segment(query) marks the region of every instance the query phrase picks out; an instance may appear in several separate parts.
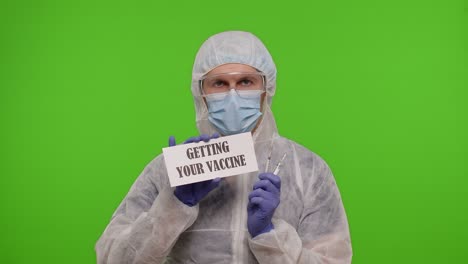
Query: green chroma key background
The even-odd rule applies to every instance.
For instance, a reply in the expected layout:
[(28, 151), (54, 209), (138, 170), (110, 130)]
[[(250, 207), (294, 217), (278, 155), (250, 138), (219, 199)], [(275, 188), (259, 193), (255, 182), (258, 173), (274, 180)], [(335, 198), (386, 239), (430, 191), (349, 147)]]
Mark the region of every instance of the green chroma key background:
[(370, 1), (187, 1), (19, 1), (7, 0), (0, 3), (0, 52), (1, 228), (0, 263), (96, 263), (94, 245), (108, 223), (112, 214), (146, 164), (166, 147), (169, 135), (174, 135), (178, 143), (197, 134), (190, 83), (193, 60), (200, 44), (211, 35), (226, 30), (244, 30), (253, 32), (266, 44), (278, 67), (277, 93), (273, 101), (273, 109), (281, 135), (296, 141), (322, 156), (332, 168), (342, 195), (350, 225), (354, 254), (353, 263), (464, 263), (468, 257), (467, 136), (467, 1), (425, 0)]

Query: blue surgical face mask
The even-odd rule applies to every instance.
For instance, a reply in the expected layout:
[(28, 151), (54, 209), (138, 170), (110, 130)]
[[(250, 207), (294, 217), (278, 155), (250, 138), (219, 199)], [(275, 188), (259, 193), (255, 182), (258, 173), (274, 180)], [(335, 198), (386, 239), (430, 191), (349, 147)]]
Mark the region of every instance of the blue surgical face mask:
[(209, 115), (208, 119), (218, 131), (224, 135), (231, 135), (251, 131), (257, 123), (259, 118), (262, 114), (260, 111), (260, 99), (262, 92), (257, 90), (253, 91), (237, 91), (232, 88), (229, 92), (217, 94), (211, 94), (206, 96), (206, 99), (208, 107)]

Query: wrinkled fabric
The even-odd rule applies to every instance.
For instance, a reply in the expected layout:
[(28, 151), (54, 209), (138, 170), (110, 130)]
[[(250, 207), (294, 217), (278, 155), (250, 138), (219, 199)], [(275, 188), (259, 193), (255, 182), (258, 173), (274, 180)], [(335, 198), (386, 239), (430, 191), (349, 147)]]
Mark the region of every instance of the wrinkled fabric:
[[(279, 135), (270, 106), (275, 90), (276, 68), (270, 55), (261, 42), (252, 33), (233, 31), (218, 34), (208, 39), (201, 47), (194, 64), (192, 86), (196, 110), (196, 121), (200, 134), (212, 134), (216, 131), (207, 120), (207, 109), (199, 93), (197, 80), (213, 68), (226, 63), (244, 63), (264, 72), (267, 78), (267, 98), (262, 106), (263, 117), (253, 135), (255, 151), (260, 171), (222, 179), (219, 187), (212, 191), (195, 206), (189, 207), (178, 200), (173, 194), (174, 189), (170, 187), (163, 155), (159, 155), (148, 164), (135, 182), (115, 213), (96, 245), (97, 263), (282, 263), (350, 263), (352, 255), (351, 244), (347, 219), (338, 188), (330, 169), (320, 157), (302, 146)], [(247, 229), (247, 212), (248, 196), (258, 178), (258, 174), (264, 171), (270, 149), (272, 150), (271, 164), (275, 165), (286, 152), (287, 155), (280, 170), (281, 184), (280, 204), (275, 211), (272, 221), (275, 229), (252, 238)]]

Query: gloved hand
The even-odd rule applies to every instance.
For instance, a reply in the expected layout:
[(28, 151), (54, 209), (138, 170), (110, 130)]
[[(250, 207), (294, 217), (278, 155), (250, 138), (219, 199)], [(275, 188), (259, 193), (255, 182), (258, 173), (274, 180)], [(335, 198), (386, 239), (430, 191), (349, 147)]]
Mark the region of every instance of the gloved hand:
[[(177, 186), (173, 194), (182, 202), (188, 206), (192, 207), (196, 205), (201, 200), (211, 191), (217, 187), (218, 187), (221, 180), (220, 178), (214, 178), (216, 179), (206, 181), (189, 184)], [(197, 143), (201, 141), (208, 142), (212, 138), (218, 138), (219, 134), (215, 133), (213, 136), (205, 135), (205, 134), (195, 137), (190, 138), (183, 143)], [(169, 147), (176, 145), (175, 139), (172, 135), (169, 139)]]
[(276, 209), (280, 202), (280, 198), (281, 178), (272, 173), (262, 173), (258, 176), (260, 180), (255, 183), (253, 187), (253, 191), (249, 194), (249, 201), (247, 210), (248, 214), (247, 224), (248, 230), (252, 237), (255, 237), (260, 234), (268, 232), (274, 228), (271, 220)]

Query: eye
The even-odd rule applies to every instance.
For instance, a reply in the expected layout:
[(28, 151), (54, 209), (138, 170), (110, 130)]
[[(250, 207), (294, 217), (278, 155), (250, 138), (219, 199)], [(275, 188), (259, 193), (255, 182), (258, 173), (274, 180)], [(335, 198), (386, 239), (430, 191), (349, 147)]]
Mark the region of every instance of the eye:
[(226, 82), (225, 82), (221, 80), (215, 80), (214, 82), (213, 80), (212, 87), (216, 88), (220, 88), (224, 86), (225, 84), (226, 86)]
[(239, 81), (239, 84), (242, 86), (249, 86), (253, 85), (253, 84), (252, 80), (245, 78), (247, 79), (243, 79)]

